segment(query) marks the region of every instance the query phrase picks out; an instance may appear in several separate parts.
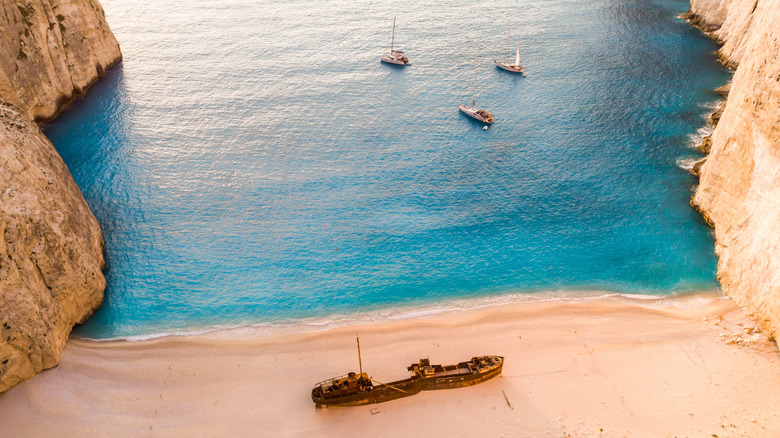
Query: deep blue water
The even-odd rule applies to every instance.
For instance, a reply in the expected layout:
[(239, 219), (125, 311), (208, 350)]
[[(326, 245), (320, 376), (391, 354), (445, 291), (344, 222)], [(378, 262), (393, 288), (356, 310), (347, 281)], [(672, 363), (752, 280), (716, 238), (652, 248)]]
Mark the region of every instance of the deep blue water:
[[(75, 333), (94, 338), (137, 336), (245, 324), (272, 324), (343, 318), (394, 309), (423, 308), (450, 301), (528, 294), (593, 291), (669, 295), (717, 288), (711, 231), (688, 204), (696, 180), (679, 165), (698, 155), (690, 144), (718, 96), (712, 91), (730, 78), (713, 57), (716, 45), (676, 16), (688, 8), (685, 0), (600, 0), (454, 1), (448, 2), (188, 0), (102, 0), (109, 21), (122, 47), (125, 60), (46, 129), (102, 226), (106, 243), (108, 285), (104, 306)], [(495, 113), (496, 122), (488, 131), (456, 111), (478, 71), (477, 103)], [(495, 69), (490, 60), (503, 56), (509, 25), (528, 77), (521, 78)], [(414, 65), (402, 69), (380, 64), (378, 58), (388, 43), (394, 14), (398, 19), (395, 39)]]

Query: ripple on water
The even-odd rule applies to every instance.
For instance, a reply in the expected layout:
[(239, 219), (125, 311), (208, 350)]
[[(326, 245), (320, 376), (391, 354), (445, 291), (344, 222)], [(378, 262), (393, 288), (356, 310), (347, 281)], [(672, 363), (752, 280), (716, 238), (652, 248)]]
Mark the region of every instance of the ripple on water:
[[(524, 3), (467, 1), (399, 5), (358, 1), (258, 2), (251, 0), (103, 0), (106, 15), (123, 48), (124, 62), (46, 129), (103, 227), (108, 267), (105, 304), (77, 333), (94, 338), (131, 337), (241, 325), (286, 324), (408, 312), (488, 297), (589, 290), (662, 296), (717, 287), (712, 235), (688, 204), (693, 177), (677, 167), (691, 159), (690, 142), (706, 133), (707, 104), (718, 99), (713, 90), (730, 76), (711, 55), (716, 45), (676, 16), (688, 8), (684, 0), (640, 2), (533, 0)], [(477, 103), (496, 113), (496, 123), (488, 130), (458, 113), (457, 104), (468, 97), (479, 52)], [(528, 75), (522, 78), (497, 70), (490, 61), (502, 55), (509, 25)], [(393, 16), (397, 16), (396, 41), (414, 63), (404, 70), (379, 64), (378, 56), (388, 43)]]

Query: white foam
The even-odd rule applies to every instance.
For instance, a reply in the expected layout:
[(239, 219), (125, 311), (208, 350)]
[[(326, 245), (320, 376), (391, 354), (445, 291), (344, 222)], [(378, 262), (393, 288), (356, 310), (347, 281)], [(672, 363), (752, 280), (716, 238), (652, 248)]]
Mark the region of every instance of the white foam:
[(710, 114), (719, 108), (726, 100), (724, 99), (718, 99), (713, 101), (701, 103), (699, 106), (702, 108), (709, 110), (709, 111), (704, 117), (708, 118)]
[(704, 138), (709, 136), (714, 132), (714, 127), (710, 120), (711, 115), (721, 107), (725, 101), (725, 99), (720, 99), (700, 104), (700, 107), (707, 110), (706, 112), (701, 115), (704, 122), (702, 126), (695, 133), (688, 136), (688, 146), (695, 149), (698, 149)]
[(703, 139), (711, 135), (714, 129), (713, 125), (711, 123), (707, 122), (704, 126), (700, 127), (695, 133), (688, 136), (688, 146), (694, 149), (698, 149), (703, 141)]
[(421, 318), (446, 313), (488, 308), (528, 302), (551, 302), (574, 303), (610, 299), (643, 307), (660, 309), (675, 308), (692, 310), (705, 306), (715, 300), (725, 298), (720, 294), (685, 293), (667, 296), (619, 293), (600, 291), (550, 291), (532, 293), (522, 292), (486, 297), (463, 299), (456, 299), (420, 306), (383, 308), (370, 311), (330, 315), (326, 317), (300, 319), (290, 321), (249, 324), (224, 325), (188, 330), (168, 331), (150, 334), (102, 339), (82, 338), (94, 341), (114, 341), (121, 340), (133, 342), (172, 337), (188, 337), (203, 336), (214, 339), (241, 339), (275, 337), (283, 335), (319, 332), (336, 328), (370, 324), (383, 321), (394, 321)]
[(694, 165), (702, 159), (701, 157), (693, 157), (691, 158), (681, 158), (676, 161), (677, 166), (687, 171), (692, 171)]

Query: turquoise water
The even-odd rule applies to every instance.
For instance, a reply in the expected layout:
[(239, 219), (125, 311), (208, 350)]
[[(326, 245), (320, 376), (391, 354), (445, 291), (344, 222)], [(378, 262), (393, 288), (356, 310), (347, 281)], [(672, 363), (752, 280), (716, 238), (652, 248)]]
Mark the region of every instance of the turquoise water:
[[(676, 16), (687, 9), (686, 1), (551, 0), (419, 2), (196, 0), (102, 0), (109, 22), (121, 45), (125, 60), (45, 130), (68, 165), (105, 231), (108, 284), (104, 306), (75, 333), (92, 338), (130, 337), (249, 324), (290, 324), (300, 321), (350, 320), (373, 312), (434, 307), (442, 303), (550, 293), (612, 292), (669, 295), (717, 288), (712, 232), (688, 205), (696, 180), (681, 167), (698, 155), (691, 145), (717, 97), (712, 90), (730, 78), (711, 55), (717, 46)], [(469, 89), (479, 53), (477, 103), (495, 113), (496, 123), (488, 130), (456, 111)], [(510, 24), (528, 77), (521, 78), (495, 69), (490, 60), (502, 57)], [(394, 14), (398, 19), (396, 41), (414, 64), (404, 69), (380, 64), (378, 58), (388, 43)]]

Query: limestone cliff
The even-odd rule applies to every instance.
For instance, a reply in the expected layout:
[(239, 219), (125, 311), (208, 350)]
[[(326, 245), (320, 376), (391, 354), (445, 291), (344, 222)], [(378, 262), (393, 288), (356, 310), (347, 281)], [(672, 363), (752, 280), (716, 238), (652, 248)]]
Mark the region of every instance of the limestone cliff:
[(692, 0), (689, 18), (722, 44), (719, 55), (724, 64), (736, 69), (725, 106), (711, 138), (709, 155), (700, 170), (700, 183), (692, 203), (715, 229), (716, 251), (719, 257), (718, 276), (724, 291), (778, 339), (780, 335), (780, 0)]
[(105, 20), (103, 11), (96, 0), (5, 0), (0, 5), (0, 392), (56, 364), (73, 325), (83, 321), (101, 305), (105, 281), (102, 272), (104, 265), (102, 235), (99, 226), (61, 158), (35, 122), (53, 118), (65, 104), (82, 93), (121, 58), (119, 47)]

